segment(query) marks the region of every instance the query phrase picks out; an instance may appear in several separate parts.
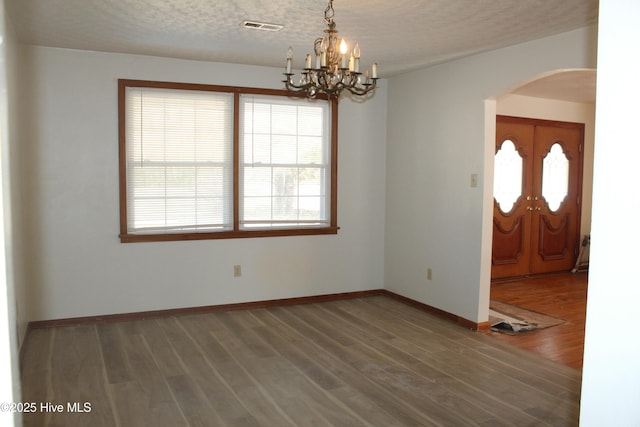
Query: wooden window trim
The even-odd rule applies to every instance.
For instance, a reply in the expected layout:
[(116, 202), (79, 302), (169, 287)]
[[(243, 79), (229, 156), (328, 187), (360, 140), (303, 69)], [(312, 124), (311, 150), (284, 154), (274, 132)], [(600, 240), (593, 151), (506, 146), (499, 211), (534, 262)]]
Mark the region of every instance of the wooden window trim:
[[(337, 174), (338, 102), (336, 98), (318, 95), (318, 98), (329, 100), (331, 121), (330, 140), (331, 159), (330, 172), (330, 223), (328, 227), (319, 227), (280, 229), (240, 230), (239, 223), (239, 137), (240, 107), (239, 99), (241, 94), (271, 95), (289, 97), (305, 98), (304, 94), (292, 94), (284, 90), (200, 84), (149, 81), (145, 80), (118, 79), (118, 122), (119, 156), (120, 240), (123, 243), (219, 239), (314, 235), (322, 235), (337, 234), (339, 228), (337, 224)], [(133, 234), (128, 233), (127, 214), (126, 133), (126, 113), (125, 108), (127, 87), (143, 87), (169, 89), (225, 92), (234, 94), (233, 143), (233, 230), (216, 232)]]

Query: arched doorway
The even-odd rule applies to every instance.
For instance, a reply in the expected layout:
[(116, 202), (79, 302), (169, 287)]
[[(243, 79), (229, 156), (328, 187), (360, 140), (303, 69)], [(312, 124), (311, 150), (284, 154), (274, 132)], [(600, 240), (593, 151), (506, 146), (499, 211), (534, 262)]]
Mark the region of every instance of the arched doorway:
[(496, 115), (524, 117), (534, 119), (580, 123), (584, 123), (584, 160), (583, 164), (580, 235), (590, 234), (591, 214), (591, 205), (595, 111), (595, 69), (572, 69), (570, 70), (557, 70), (539, 75), (506, 90), (485, 101), (485, 155), (484, 159), (485, 173), (484, 177), (486, 184), (483, 199), (483, 231), (480, 312), (488, 312), (491, 286), (491, 269), (493, 217), (494, 197), (493, 193), (495, 148), (496, 144)]

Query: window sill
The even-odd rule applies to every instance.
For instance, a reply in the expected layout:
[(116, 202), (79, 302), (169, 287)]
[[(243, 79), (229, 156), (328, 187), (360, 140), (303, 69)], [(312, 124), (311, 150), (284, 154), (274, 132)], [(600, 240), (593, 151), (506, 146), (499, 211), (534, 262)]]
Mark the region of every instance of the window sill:
[(284, 229), (280, 230), (251, 230), (235, 231), (213, 232), (189, 233), (174, 233), (152, 234), (120, 234), (120, 239), (121, 243), (151, 242), (172, 241), (207, 240), (222, 239), (247, 238), (272, 237), (293, 236), (324, 235), (332, 235), (338, 233), (339, 227), (324, 227), (319, 228)]

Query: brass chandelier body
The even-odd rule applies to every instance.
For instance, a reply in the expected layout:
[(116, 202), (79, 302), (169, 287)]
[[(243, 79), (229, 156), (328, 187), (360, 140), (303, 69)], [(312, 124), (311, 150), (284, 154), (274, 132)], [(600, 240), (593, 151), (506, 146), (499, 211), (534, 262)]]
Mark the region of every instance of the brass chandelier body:
[(322, 92), (330, 97), (338, 97), (344, 89), (355, 95), (362, 96), (374, 91), (378, 79), (377, 72), (377, 64), (373, 63), (371, 71), (367, 70), (364, 74), (360, 72), (360, 50), (357, 43), (350, 55), (347, 51), (347, 46), (344, 40), (338, 41), (336, 25), (333, 19), (335, 13), (333, 7), (333, 0), (329, 0), (329, 3), (324, 13), (324, 20), (328, 27), (324, 36), (316, 39), (314, 43), (315, 62), (310, 54), (307, 54), (304, 68), (298, 83), (294, 83), (294, 74), (291, 70), (293, 55), (293, 49), (289, 47), (287, 58), (285, 77), (284, 83), (288, 91), (295, 93), (304, 93), (311, 98)]

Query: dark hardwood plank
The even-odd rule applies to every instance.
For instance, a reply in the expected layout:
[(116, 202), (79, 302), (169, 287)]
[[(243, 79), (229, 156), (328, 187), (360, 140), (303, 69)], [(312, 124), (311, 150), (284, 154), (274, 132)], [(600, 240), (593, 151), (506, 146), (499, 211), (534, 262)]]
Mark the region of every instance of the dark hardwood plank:
[[(471, 413), (476, 422), (486, 422), (502, 419), (505, 424), (512, 424), (525, 418), (523, 413), (537, 413), (536, 417), (544, 419), (552, 425), (570, 425), (569, 420), (574, 419), (578, 416), (577, 395), (567, 395), (566, 390), (559, 389), (549, 384), (539, 383), (537, 387), (533, 387), (528, 376), (526, 381), (520, 380), (524, 372), (513, 368), (509, 371), (493, 361), (488, 362), (475, 352), (466, 350), (452, 360), (449, 351), (431, 352), (411, 352), (411, 347), (419, 347), (421, 341), (403, 344), (403, 351), (391, 344), (383, 341), (374, 340), (366, 342), (370, 345), (375, 344), (377, 349), (395, 362), (399, 362), (402, 368), (409, 368), (420, 377), (434, 376), (433, 371), (440, 372), (436, 385), (431, 386), (426, 397), (459, 414)], [(543, 414), (539, 409), (554, 406), (558, 399), (564, 397), (571, 410), (565, 413), (558, 411), (549, 411)], [(375, 311), (363, 317), (373, 323), (381, 312)], [(354, 336), (366, 337), (365, 330), (353, 331)], [(483, 384), (483, 388), (468, 388), (467, 384)], [(322, 306), (328, 312), (335, 303)], [(511, 412), (511, 418), (504, 418), (509, 414), (509, 410), (516, 410)], [(446, 372), (455, 372), (455, 378)], [(388, 325), (384, 322), (380, 322), (384, 328)], [(452, 331), (451, 336), (455, 336), (456, 331)], [(482, 418), (483, 413), (490, 418)], [(396, 335), (403, 336), (388, 329)]]
[(491, 298), (566, 320), (566, 323), (549, 328), (512, 336), (492, 331), (491, 336), (496, 339), (539, 354), (547, 358), (580, 370), (582, 366), (584, 347), (584, 333), (586, 317), (586, 302), (588, 282), (588, 275), (584, 273), (561, 273), (532, 277), (520, 278), (493, 282), (491, 286)]
[(223, 426), (227, 425), (221, 418), (215, 409), (211, 406), (210, 402), (205, 394), (198, 386), (193, 378), (187, 375), (179, 375), (167, 378), (168, 383), (171, 391), (178, 401), (182, 411), (185, 415), (189, 426), (199, 427), (216, 426)]
[(254, 329), (255, 319), (247, 312), (235, 312), (228, 315), (216, 314), (229, 326), (229, 330), (216, 332), (216, 336), (228, 349), (249, 374), (267, 393), (274, 401), (280, 410), (296, 425), (335, 425), (331, 420), (340, 423), (337, 425), (363, 425), (344, 407), (340, 407), (338, 403), (330, 400), (320, 389), (284, 358), (278, 356), (273, 347), (264, 341)]
[(91, 401), (92, 413), (37, 413), (24, 417), (25, 426), (252, 426), (431, 426), (454, 425), (501, 426), (524, 425), (574, 426), (578, 423), (580, 371), (482, 333), (474, 332), (384, 295), (288, 306), (187, 314), (31, 330), (25, 344), (21, 374), (24, 397), (29, 400), (58, 402)]
[(186, 373), (180, 360), (173, 348), (170, 341), (165, 334), (159, 323), (165, 319), (147, 319), (143, 320), (135, 320), (127, 323), (132, 325), (134, 333), (138, 335), (146, 346), (158, 369), (165, 376), (173, 376), (182, 375)]
[[(359, 366), (349, 362), (350, 351), (347, 346), (341, 345), (339, 341), (334, 341), (330, 335), (334, 335), (328, 330), (329, 335), (324, 334), (315, 328), (315, 324), (304, 319), (304, 316), (295, 315), (295, 307), (284, 309), (274, 309), (273, 311), (280, 321), (290, 326), (307, 338), (310, 345), (308, 355), (313, 357), (324, 369), (341, 378), (353, 388), (357, 394), (362, 396), (376, 408), (384, 408), (383, 416), (392, 418), (390, 425), (419, 425), (423, 426), (438, 425), (429, 416), (412, 407), (398, 397), (389, 392), (380, 384), (367, 375), (363, 375), (360, 371)], [(326, 329), (321, 325), (321, 329)]]
[(311, 343), (287, 324), (279, 320), (270, 309), (252, 313), (264, 323), (266, 327), (261, 332), (262, 336), (277, 349), (280, 354), (296, 367), (313, 382), (336, 400), (360, 416), (363, 421), (370, 425), (398, 426), (403, 425), (399, 420), (393, 417), (382, 407), (367, 398), (351, 385), (358, 380), (357, 374), (350, 375), (337, 361), (326, 363), (322, 363), (331, 357), (327, 355), (319, 360), (319, 352), (325, 350)]
[(385, 307), (406, 317), (407, 321), (430, 332), (428, 343), (439, 340), (450, 341), (449, 348), (458, 352), (473, 351), (476, 357), (481, 357), (491, 363), (499, 363), (504, 368), (518, 368), (521, 363), (527, 363), (521, 370), (544, 377), (548, 376), (549, 371), (553, 373), (554, 379), (559, 377), (571, 381), (570, 388), (580, 387), (581, 382), (580, 373), (570, 367), (559, 364), (528, 351), (523, 350), (501, 342), (489, 341), (484, 333), (476, 333), (472, 334), (462, 333), (462, 329), (442, 319), (425, 319), (422, 313), (408, 310), (404, 304), (400, 304), (392, 300), (371, 298), (366, 301), (379, 307)]
[[(178, 355), (184, 365), (187, 374), (169, 378), (171, 386), (177, 401), (189, 419), (190, 425), (194, 425), (211, 410), (216, 414), (207, 425), (250, 426), (258, 425), (256, 421), (235, 394), (233, 388), (225, 382), (219, 371), (225, 365), (216, 367), (211, 364), (199, 343), (207, 339), (207, 335), (201, 336), (192, 332), (185, 324), (185, 319), (171, 319), (174, 321), (167, 321), (163, 326), (171, 338), (170, 344)], [(196, 413), (192, 414), (194, 402), (201, 402), (204, 397), (206, 403), (205, 407), (199, 409)], [(188, 324), (193, 317), (189, 316), (186, 320)]]
[(23, 424), (25, 427), (36, 426), (45, 426), (49, 424), (49, 414), (40, 412), (39, 408), (40, 402), (47, 402), (51, 401), (53, 397), (53, 393), (51, 381), (51, 363), (53, 346), (53, 342), (55, 335), (55, 330), (33, 329), (29, 331), (28, 339), (24, 343), (21, 371), (22, 401), (27, 402), (34, 402), (37, 406), (37, 412), (28, 412), (23, 414)]
[(314, 306), (305, 307), (305, 311), (314, 316), (314, 323), (324, 323), (328, 325), (338, 325), (345, 319), (352, 319), (349, 323), (352, 327), (333, 331), (333, 335), (343, 335), (358, 342), (357, 351), (349, 351), (347, 360), (362, 374), (372, 378), (390, 394), (397, 396), (405, 402), (415, 408), (421, 408), (435, 423), (445, 425), (472, 425), (487, 418), (489, 413), (467, 401), (458, 394), (451, 393), (440, 385), (446, 374), (422, 364), (421, 369), (418, 373), (407, 365), (416, 360), (400, 352), (384, 342), (394, 336), (375, 328), (363, 329), (357, 327), (365, 322), (354, 322), (350, 313), (342, 312), (342, 319), (331, 316), (331, 305), (322, 307)]
[[(425, 341), (431, 343), (430, 332), (422, 330), (422, 339), (408, 340), (404, 337), (418, 336), (404, 331), (415, 329), (420, 331), (412, 324), (396, 325), (383, 321), (383, 327), (403, 332), (386, 343), (374, 342), (382, 353), (410, 369), (421, 377), (429, 377), (437, 379), (436, 384), (428, 388), (433, 398), (455, 411), (469, 412), (478, 424), (497, 425), (512, 425), (519, 422), (535, 422), (535, 417), (528, 417), (521, 404), (515, 405), (503, 388), (512, 379), (491, 364), (481, 364), (482, 369), (478, 369), (477, 361), (478, 355), (466, 349), (460, 349), (460, 364), (452, 361), (448, 350), (434, 350), (424, 346)], [(357, 304), (353, 311), (366, 320), (373, 321), (380, 315), (387, 318), (379, 309), (374, 311), (358, 308)], [(482, 388), (473, 385), (479, 381), (483, 384)], [(491, 390), (494, 384), (500, 385), (497, 389)], [(425, 338), (425, 334), (429, 334), (429, 338)]]
[[(24, 426), (111, 426), (115, 425), (113, 401), (107, 386), (102, 356), (94, 325), (59, 328), (51, 331), (41, 330), (36, 335), (37, 339), (47, 347), (41, 349), (33, 346), (34, 342), (30, 341), (25, 352), (25, 364), (23, 368), (23, 401), (36, 403), (39, 408), (47, 402), (56, 405), (62, 405), (55, 413), (44, 410), (24, 416)], [(36, 365), (33, 370), (27, 363), (42, 363), (46, 367), (42, 381), (45, 385), (46, 397), (38, 387), (33, 387), (33, 374), (39, 371)], [(91, 406), (85, 413), (85, 402)], [(49, 359), (45, 361), (41, 359), (45, 354)], [(44, 355), (37, 355), (42, 350)], [(45, 338), (46, 333), (50, 337)]]
[(159, 352), (156, 358), (145, 337), (147, 333), (153, 343), (153, 337), (158, 337), (158, 331), (153, 323), (135, 320), (128, 322), (103, 323), (97, 326), (98, 336), (102, 346), (105, 369), (110, 383), (109, 388), (113, 397), (116, 417), (121, 426), (187, 426), (184, 414), (180, 410), (164, 377), (174, 371), (165, 364), (166, 372), (155, 362), (162, 359), (163, 352)]
[(159, 427), (163, 426), (170, 427), (174, 426), (178, 427), (189, 426), (185, 415), (176, 402), (164, 378), (156, 377), (149, 378), (145, 381), (132, 381), (110, 385), (116, 411), (116, 416), (120, 426), (141, 427)]

